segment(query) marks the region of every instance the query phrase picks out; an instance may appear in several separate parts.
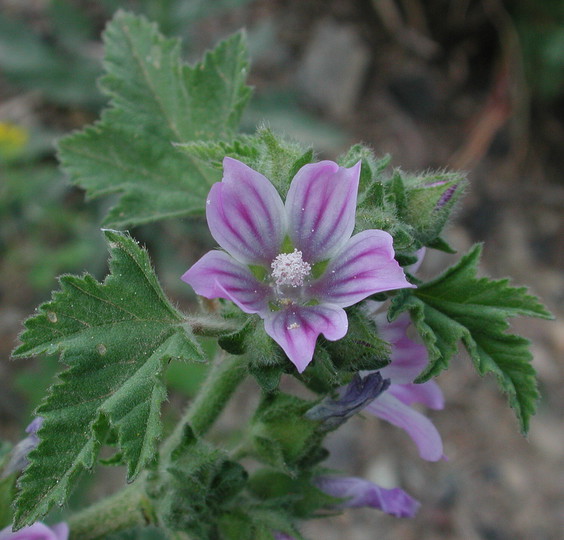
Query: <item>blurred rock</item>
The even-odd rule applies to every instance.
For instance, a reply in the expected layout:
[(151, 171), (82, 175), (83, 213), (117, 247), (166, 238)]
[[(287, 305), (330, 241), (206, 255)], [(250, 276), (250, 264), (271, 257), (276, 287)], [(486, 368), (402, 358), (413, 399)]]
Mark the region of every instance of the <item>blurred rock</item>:
[(297, 84), (306, 99), (314, 106), (319, 107), (338, 117), (342, 117), (353, 111), (370, 61), (370, 52), (366, 45), (360, 40), (354, 27), (342, 25), (327, 19), (319, 23), (306, 50), (297, 74)]

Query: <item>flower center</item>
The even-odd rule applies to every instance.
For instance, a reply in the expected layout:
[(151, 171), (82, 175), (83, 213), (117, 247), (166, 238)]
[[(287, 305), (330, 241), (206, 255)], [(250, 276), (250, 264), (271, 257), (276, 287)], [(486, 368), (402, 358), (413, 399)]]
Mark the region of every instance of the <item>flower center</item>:
[(302, 259), (302, 252), (295, 249), (292, 253), (283, 253), (278, 255), (271, 263), (272, 275), (277, 285), (282, 286), (301, 287), (304, 283), (304, 279), (311, 274), (311, 265)]

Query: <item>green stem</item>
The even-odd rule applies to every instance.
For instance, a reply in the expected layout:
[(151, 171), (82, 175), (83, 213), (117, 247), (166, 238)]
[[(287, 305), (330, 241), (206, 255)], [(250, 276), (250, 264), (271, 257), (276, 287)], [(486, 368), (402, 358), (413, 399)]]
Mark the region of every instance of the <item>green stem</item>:
[[(68, 521), (71, 533), (70, 540), (89, 540), (102, 539), (111, 533), (139, 526), (147, 526), (158, 522), (154, 514), (151, 502), (145, 492), (146, 486), (144, 474), (137, 481), (111, 496), (73, 515)], [(196, 435), (201, 436), (211, 427), (244, 377), (246, 372), (244, 363), (240, 357), (235, 357), (222, 353), (217, 359), (197, 396), (171, 435), (162, 445), (161, 456), (163, 463), (169, 463), (171, 453), (180, 443), (184, 427), (188, 424)]]
[(139, 526), (147, 526), (155, 521), (152, 511), (152, 506), (144, 490), (144, 482), (140, 477), (135, 484), (131, 484), (120, 491), (71, 516), (68, 522), (70, 530), (70, 540), (92, 540), (106, 538), (107, 534)]
[(171, 435), (163, 445), (161, 455), (165, 462), (173, 450), (177, 447), (181, 440), (184, 428), (188, 424), (197, 436), (202, 436), (208, 431), (222, 411), (236, 389), (244, 378), (246, 373), (245, 364), (240, 357), (220, 353), (196, 397)]

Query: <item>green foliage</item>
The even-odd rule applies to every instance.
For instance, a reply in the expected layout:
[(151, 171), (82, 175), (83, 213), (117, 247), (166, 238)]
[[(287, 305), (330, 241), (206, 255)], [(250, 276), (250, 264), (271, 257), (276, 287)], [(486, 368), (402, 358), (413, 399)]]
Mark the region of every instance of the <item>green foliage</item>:
[(346, 310), (349, 323), (349, 330), (344, 338), (333, 342), (325, 341), (323, 345), (330, 354), (331, 359), (334, 365), (346, 372), (355, 373), (362, 370), (379, 370), (389, 363), (389, 345), (379, 337), (374, 323), (357, 305)]
[(254, 135), (241, 135), (229, 141), (199, 141), (194, 143), (178, 144), (178, 148), (188, 155), (214, 167), (221, 169), (224, 156), (236, 158), (262, 174), (272, 182), (282, 196), (285, 197), (294, 176), (303, 165), (314, 161), (313, 149), (305, 149), (302, 145), (274, 134), (271, 130), (265, 127), (260, 127)]
[(160, 519), (163, 525), (175, 531), (187, 532), (194, 540), (211, 540), (217, 537), (218, 518), (223, 514), (231, 501), (245, 486), (248, 475), (241, 465), (228, 459), (225, 453), (196, 438), (190, 427), (186, 425), (180, 444), (173, 450), (166, 472), (160, 475), (156, 486), (152, 488), (152, 497)]
[(295, 472), (303, 468), (311, 467), (326, 457), (326, 453), (320, 446), (324, 434), (320, 429), (320, 422), (307, 419), (304, 415), (313, 403), (291, 395), (282, 393), (265, 394), (252, 420), (252, 441), (254, 454), (262, 462), (287, 472)]
[(123, 460), (128, 466), (128, 476), (131, 481), (155, 458), (157, 440), (161, 437), (160, 406), (167, 395), (162, 374), (170, 359), (202, 360), (200, 347), (185, 327), (182, 315), (171, 306), (160, 287), (150, 264), (148, 253), (126, 234), (106, 230), (105, 235), (111, 251), (110, 274), (101, 285), (87, 274), (83, 277), (64, 276), (60, 279), (62, 290), (53, 294), (53, 300), (40, 306), (39, 313), (26, 321), (26, 331), (21, 335), (22, 345), (13, 353), (16, 357), (60, 353), (62, 362), (70, 366), (51, 389), (50, 394), (36, 412), (46, 419), (40, 433), (41, 444), (29, 455), (30, 463), (20, 481), (20, 493), (16, 502), (15, 524), (19, 526), (32, 523), (46, 513), (52, 504), (64, 502), (80, 470), (93, 468), (99, 448), (110, 434), (116, 436)]
[(8, 525), (12, 522), (12, 502), (15, 492), (14, 486), (16, 474), (13, 473), (4, 477), (3, 474), (4, 468), (9, 464), (12, 447), (10, 443), (0, 440), (0, 530)]
[(361, 144), (356, 144), (351, 147), (345, 155), (341, 156), (338, 160), (339, 165), (350, 168), (356, 164), (360, 159), (361, 163), (361, 172), (359, 186), (360, 199), (367, 189), (375, 179), (379, 179), (384, 170), (389, 166), (391, 159), (391, 155), (386, 155), (378, 160), (371, 149)]
[(427, 369), (418, 377), (418, 382), (425, 381), (447, 368), (451, 358), (457, 351), (459, 340), (463, 343), (480, 374), (494, 373), (502, 390), (508, 394), (509, 403), (514, 409), (523, 432), (527, 433), (530, 417), (534, 412), (539, 395), (536, 386), (535, 372), (531, 364), (532, 356), (528, 348), (530, 342), (522, 337), (505, 333), (509, 327), (508, 318), (522, 315), (549, 319), (551, 315), (542, 304), (523, 287), (518, 288), (509, 286), (507, 279), (495, 280), (475, 276), (481, 252), (481, 246), (477, 245), (454, 265), (434, 280), (419, 287), (413, 291), (403, 291), (394, 298), (390, 314), (393, 318), (403, 311), (409, 310), (416, 326), (428, 349), (430, 360)]
[(465, 188), (466, 181), (463, 175), (455, 173), (430, 172), (415, 176), (407, 175), (397, 168), (391, 175), (383, 174), (390, 161), (388, 155), (378, 161), (371, 151), (364, 146), (356, 145), (339, 162), (345, 166), (351, 166), (360, 159), (362, 163), (361, 178), (356, 219), (356, 230), (379, 229), (389, 232), (394, 238), (394, 246), (398, 260), (403, 266), (413, 263), (413, 253), (423, 245), (449, 252), (453, 251), (440, 236)]
[(181, 62), (179, 40), (164, 38), (153, 24), (140, 17), (119, 11), (104, 32), (106, 74), (100, 81), (101, 90), (110, 97), (111, 107), (103, 112), (101, 120), (83, 131), (64, 138), (59, 145), (60, 159), (71, 180), (85, 189), (90, 198), (119, 192), (123, 196), (105, 219), (106, 224), (121, 227), (203, 212), (210, 185), (220, 178), (218, 171), (177, 150), (172, 144), (206, 140), (215, 141), (232, 139), (244, 106), (250, 95), (250, 90), (244, 83), (247, 70), (245, 36), (241, 32), (221, 43), (214, 51), (207, 53), (203, 61), (191, 67)]
[(321, 491), (312, 484), (312, 474), (308, 472), (293, 476), (273, 469), (263, 468), (255, 472), (249, 479), (249, 489), (257, 496), (266, 501), (276, 501), (276, 505), (285, 508), (290, 515), (303, 519), (314, 516), (320, 509), (333, 505), (341, 500)]

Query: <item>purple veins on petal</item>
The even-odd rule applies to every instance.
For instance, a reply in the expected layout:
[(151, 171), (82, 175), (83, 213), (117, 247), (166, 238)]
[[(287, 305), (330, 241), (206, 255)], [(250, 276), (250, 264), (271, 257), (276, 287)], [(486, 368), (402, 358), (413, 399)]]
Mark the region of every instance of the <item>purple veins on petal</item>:
[(347, 499), (341, 503), (335, 505), (335, 509), (366, 507), (376, 508), (396, 517), (413, 517), (421, 504), (399, 488), (387, 489), (362, 478), (353, 477), (331, 476), (318, 476), (313, 483), (322, 491), (332, 496)]
[(354, 228), (358, 187), (360, 175), (360, 162), (350, 168), (344, 168), (331, 161), (322, 161), (317, 163), (304, 165), (298, 172), (292, 181), (286, 200), (285, 206), (289, 223), (289, 235), (296, 248), (303, 252), (304, 259), (314, 263), (329, 258), (350, 238)]
[(267, 313), (265, 317), (265, 332), (279, 344), (301, 374), (313, 358), (316, 340), (319, 334), (323, 334), (327, 340), (334, 341), (340, 339), (346, 334), (348, 327), (348, 321), (345, 311), (337, 306), (326, 304), (312, 306), (304, 306), (292, 305), (278, 311)]
[(286, 214), (282, 200), (273, 185), (261, 174), (235, 159), (225, 158), (223, 163), (224, 167), (224, 174), (222, 182), (213, 185), (207, 200), (206, 215), (211, 234), (221, 247), (239, 261), (248, 264), (259, 264), (268, 265), (278, 253), (286, 232)]
[(377, 292), (412, 286), (395, 260), (391, 236), (382, 231), (370, 230), (351, 237), (355, 222), (356, 202), (360, 171), (360, 162), (348, 169), (329, 161), (306, 165), (299, 170), (292, 182), (284, 205), (273, 185), (262, 175), (237, 160), (225, 157), (223, 181), (212, 186), (207, 203), (207, 221), (213, 237), (225, 251), (211, 251), (194, 264), (182, 277), (199, 294), (208, 298), (224, 298), (232, 301), (246, 313), (257, 313), (265, 320), (265, 330), (282, 348), (301, 373), (311, 361), (317, 338), (321, 333), (329, 340), (341, 339), (346, 333), (349, 322), (343, 309)]
[(344, 307), (350, 306), (375, 293), (414, 286), (408, 282), (402, 269), (394, 258), (393, 241), (392, 237), (384, 231), (374, 230), (366, 230), (352, 237), (328, 265), (323, 275), (310, 285), (310, 294), (317, 297), (322, 301), (329, 302)]
[(182, 276), (182, 280), (192, 286), (196, 293), (207, 298), (224, 298), (232, 301), (243, 311), (247, 313), (261, 313), (268, 310), (268, 300), (271, 294), (270, 288), (263, 283), (259, 282), (248, 268), (234, 259), (227, 253), (217, 250), (212, 250), (206, 254), (198, 261)]

